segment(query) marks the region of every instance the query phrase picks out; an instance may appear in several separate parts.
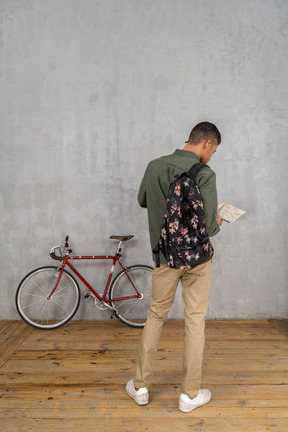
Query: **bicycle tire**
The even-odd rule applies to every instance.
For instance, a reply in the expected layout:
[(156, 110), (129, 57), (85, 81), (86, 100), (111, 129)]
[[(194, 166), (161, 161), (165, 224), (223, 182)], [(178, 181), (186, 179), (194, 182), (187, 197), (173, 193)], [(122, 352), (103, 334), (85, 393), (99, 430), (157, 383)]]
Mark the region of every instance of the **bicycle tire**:
[(58, 328), (68, 322), (75, 314), (79, 308), (80, 300), (80, 289), (78, 283), (71, 274), (64, 270), (58, 286), (55, 292), (48, 301), (48, 297), (56, 283), (59, 272), (58, 267), (52, 266), (44, 266), (36, 269), (27, 274), (20, 283), (17, 289), (16, 296), (16, 304), (17, 310), (20, 316), (25, 322), (33, 327), (46, 330)]
[(118, 298), (130, 296), (136, 293), (125, 272), (127, 272), (139, 292), (142, 296), (141, 298), (137, 298), (117, 301), (111, 303), (117, 318), (126, 325), (133, 327), (144, 327), (147, 317), (147, 313), (150, 306), (150, 299), (152, 287), (152, 274), (153, 268), (149, 266), (140, 264), (131, 266), (116, 275), (111, 285), (109, 292), (109, 299), (112, 300)]

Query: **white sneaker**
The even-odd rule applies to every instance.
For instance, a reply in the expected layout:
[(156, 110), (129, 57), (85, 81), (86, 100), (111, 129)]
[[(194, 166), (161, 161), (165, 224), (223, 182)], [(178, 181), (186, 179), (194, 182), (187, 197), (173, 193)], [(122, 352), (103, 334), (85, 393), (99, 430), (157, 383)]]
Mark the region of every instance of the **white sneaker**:
[(198, 394), (195, 398), (191, 399), (185, 394), (182, 393), (180, 396), (179, 403), (179, 410), (186, 413), (206, 404), (210, 401), (211, 397), (211, 393), (210, 391), (206, 389), (201, 389), (203, 390), (199, 390)]
[(141, 388), (138, 390), (135, 389), (134, 382), (135, 381), (131, 380), (126, 384), (126, 391), (129, 396), (133, 398), (135, 402), (139, 405), (146, 405), (148, 404), (149, 396), (148, 389), (145, 387)]

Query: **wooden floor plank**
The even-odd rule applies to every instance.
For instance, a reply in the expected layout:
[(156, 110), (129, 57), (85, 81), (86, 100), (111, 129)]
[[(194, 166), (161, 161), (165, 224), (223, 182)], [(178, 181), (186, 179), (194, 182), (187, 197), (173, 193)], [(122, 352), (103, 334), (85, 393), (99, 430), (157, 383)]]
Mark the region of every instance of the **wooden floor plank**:
[[(30, 386), (23, 385), (11, 386), (7, 386), (2, 396), (2, 401), (7, 400), (18, 401), (23, 399), (31, 401), (36, 400), (63, 400), (67, 401), (72, 400), (88, 400), (101, 399), (108, 400), (112, 397), (116, 399), (127, 397), (124, 388), (123, 383), (117, 385), (110, 383), (106, 385), (90, 384), (85, 386), (69, 384), (59, 386), (49, 385), (40, 385), (36, 382)], [(213, 395), (213, 399), (221, 404), (222, 402), (227, 403), (231, 401), (237, 401), (242, 404), (244, 399), (248, 405), (250, 403), (258, 404), (258, 401), (265, 401), (273, 406), (277, 406), (278, 401), (287, 400), (288, 389), (288, 385), (267, 385), (262, 384), (256, 385), (227, 385), (221, 384), (209, 386)], [(171, 399), (175, 400), (175, 397), (181, 393), (181, 384), (172, 386), (167, 384), (157, 385), (153, 384), (150, 389), (150, 394), (154, 400)]]
[[(91, 371), (83, 372), (80, 377), (71, 371), (68, 373), (58, 373), (44, 372), (39, 375), (22, 372), (15, 372), (0, 374), (0, 385), (3, 386), (7, 383), (12, 386), (22, 384), (32, 385), (35, 383), (39, 383), (43, 385), (48, 382), (54, 385), (64, 385), (68, 382), (74, 385), (78, 385), (81, 383), (85, 386), (91, 382), (104, 385), (110, 380), (118, 384), (123, 384), (133, 377), (135, 368), (127, 368), (123, 369), (115, 367), (115, 371), (111, 372), (107, 371), (103, 375), (103, 371)], [(211, 384), (244, 384), (257, 385), (262, 383), (282, 385), (288, 385), (288, 380), (287, 373), (279, 372), (230, 372), (207, 373), (203, 373), (203, 377), (202, 382), (203, 386), (211, 386)], [(182, 379), (182, 373), (179, 368), (179, 371), (171, 373), (159, 369), (160, 374), (155, 372), (153, 376), (153, 382), (157, 384), (162, 384), (168, 381), (173, 385), (178, 385)]]
[(63, 431), (76, 432), (89, 430), (93, 431), (106, 432), (164, 432), (177, 430), (183, 432), (222, 432), (226, 431), (233, 432), (287, 432), (287, 419), (248, 419), (204, 418), (204, 416), (196, 417), (196, 410), (194, 413), (182, 414), (182, 418), (172, 419), (168, 413), (156, 422), (153, 416), (143, 419), (141, 413), (135, 415), (133, 418), (119, 419), (111, 421), (109, 417), (98, 419), (96, 423), (94, 418), (85, 418), (84, 414), (82, 419), (76, 419), (67, 417), (64, 419), (50, 419), (44, 422), (42, 417), (37, 418), (21, 419), (20, 425), (18, 419), (8, 419), (3, 425), (2, 432), (17, 432), (21, 431), (34, 432), (48, 432)]
[[(11, 406), (0, 408), (0, 418), (21, 420), (27, 418), (45, 418), (46, 420), (58, 418), (63, 420), (63, 412), (64, 410), (67, 418), (81, 419), (84, 415), (86, 419), (92, 418), (97, 422), (101, 418), (110, 418), (110, 421), (120, 419), (124, 419), (133, 417), (133, 413), (140, 415), (143, 420), (151, 418), (157, 418), (157, 412), (163, 410), (163, 415), (169, 415), (171, 419), (178, 419), (183, 418), (183, 413), (178, 410), (178, 401), (161, 401), (155, 404), (151, 402), (148, 407), (139, 407), (137, 408), (131, 407), (131, 401), (123, 402), (114, 401), (114, 406), (104, 402), (100, 403), (95, 400), (94, 403), (80, 404), (78, 407), (76, 402), (67, 406), (63, 403), (58, 407), (51, 409), (52, 403), (42, 404), (39, 402), (37, 408), (23, 402), (19, 408), (18, 406), (11, 410)], [(235, 406), (231, 407), (214, 407), (212, 401), (209, 405), (201, 407), (201, 418), (210, 419), (222, 417), (228, 419), (252, 419), (276, 419), (287, 418), (287, 407), (272, 407), (239, 407)]]
[(19, 349), (24, 340), (32, 333), (33, 329), (25, 324), (24, 322), (20, 321), (7, 321), (4, 325), (2, 321), (0, 332), (0, 368), (4, 365), (9, 358)]
[[(225, 417), (234, 417), (239, 415), (239, 412), (244, 411), (247, 416), (255, 416), (261, 418), (262, 412), (257, 413), (255, 408), (271, 410), (269, 411), (273, 413), (276, 409), (280, 411), (279, 416), (283, 417), (287, 416), (288, 402), (287, 398), (274, 400), (268, 399), (246, 400), (248, 401), (233, 399), (219, 401), (213, 396), (212, 401), (201, 410), (206, 417), (212, 415), (217, 409), (223, 411), (231, 410), (231, 413), (226, 412)], [(94, 398), (84, 399), (58, 399), (59, 403), (61, 400), (61, 409), (59, 407), (59, 415), (62, 409), (67, 409), (72, 410), (77, 409), (82, 410), (89, 409), (91, 414), (93, 409), (98, 409), (98, 417), (102, 414), (104, 410), (117, 408), (119, 410), (131, 410), (131, 401), (122, 388), (122, 394), (117, 392), (113, 393), (113, 397), (99, 397), (98, 392), (94, 394)], [(56, 403), (56, 397), (39, 400), (30, 400), (28, 399), (15, 401), (7, 398), (2, 398), (0, 412), (6, 412), (6, 416), (10, 416), (9, 412), (10, 410), (13, 417), (13, 410), (19, 410), (20, 404), (23, 415), (28, 410), (50, 410), (51, 406)], [(150, 402), (147, 411), (158, 409), (160, 410), (163, 405), (168, 408), (177, 406), (177, 398), (173, 397), (165, 398), (164, 405), (162, 399), (158, 398), (151, 391), (150, 398)], [(254, 414), (248, 413), (247, 409), (251, 410), (254, 409)]]
[[(80, 331), (72, 326), (69, 331), (64, 332), (61, 328), (53, 330), (36, 330), (31, 340), (41, 340), (50, 339), (52, 333), (54, 335), (55, 341), (58, 341), (66, 338), (73, 334), (81, 335), (85, 339), (90, 339), (105, 340), (108, 334), (111, 338), (111, 340), (116, 340), (124, 335), (127, 338), (139, 339), (141, 336), (141, 329), (132, 329), (125, 333), (116, 329), (115, 326), (103, 330), (103, 328), (98, 328), (88, 327), (86, 332)], [(268, 332), (266, 328), (245, 330), (232, 327), (231, 329), (227, 328), (223, 329), (224, 328), (214, 329), (206, 326), (206, 337), (208, 338), (213, 335), (216, 340), (220, 340), (224, 337), (228, 340), (233, 340), (237, 341), (246, 340), (287, 340), (286, 336), (273, 327)], [(176, 339), (178, 335), (184, 335), (184, 328), (178, 329), (176, 330), (166, 325), (163, 329), (163, 340), (172, 338)]]
[(21, 321), (1, 321), (0, 328), (0, 347), (7, 343), (8, 343), (9, 339), (19, 327), (25, 326), (25, 324)]
[[(269, 359), (263, 359), (256, 361), (253, 359), (244, 361), (241, 359), (209, 359), (205, 358), (203, 364), (203, 372), (206, 373), (220, 372), (224, 370), (228, 373), (237, 372), (254, 372), (258, 373), (267, 372), (287, 372), (288, 376), (288, 359), (281, 359), (277, 358)], [(12, 359), (3, 366), (1, 370), (1, 374), (17, 372), (23, 368), (27, 374), (41, 374), (44, 369), (47, 372), (60, 374), (72, 372), (81, 374), (83, 367), (83, 359), (56, 359), (54, 358), (50, 359), (37, 358), (33, 359), (25, 360)], [(97, 373), (104, 372), (102, 373), (115, 371), (115, 358), (100, 355), (85, 361), (85, 368), (86, 372), (93, 372), (97, 368)], [(181, 355), (177, 358), (170, 357), (166, 352), (155, 359), (155, 370), (176, 371), (182, 369), (182, 362)], [(124, 356), (118, 358), (118, 370), (132, 370), (135, 368), (136, 358), (129, 358)]]
[(287, 337), (288, 337), (288, 320), (274, 320), (272, 319), (268, 321), (276, 328), (274, 329), (276, 329), (281, 333)]
[(172, 432), (176, 428), (182, 432), (287, 432), (288, 416), (288, 338), (283, 330), (286, 324), (264, 320), (260, 321), (207, 321), (202, 385), (212, 391), (212, 399), (209, 404), (188, 414), (181, 413), (178, 409), (178, 399), (181, 392), (184, 321), (168, 321), (165, 325), (155, 363), (155, 370), (150, 391), (150, 403), (145, 407), (139, 407), (125, 393), (125, 382), (135, 374), (135, 364), (142, 331), (124, 326), (116, 321), (72, 322), (61, 328), (53, 331), (43, 331), (32, 328), (21, 322), (0, 322), (1, 353), (5, 352), (0, 369), (0, 430), (4, 432), (28, 431), (35, 432), (96, 430), (100, 432)]
[[(129, 349), (116, 348), (92, 350), (64, 350), (19, 350), (13, 354), (13, 360), (42, 360), (46, 359), (59, 360), (72, 360), (86, 362), (101, 358), (109, 360), (120, 359), (124, 358), (125, 359), (135, 360), (137, 356), (137, 350), (129, 348)], [(245, 350), (240, 348), (228, 349), (230, 348), (221, 350), (205, 349), (204, 354), (204, 360), (209, 359), (228, 359), (257, 360), (264, 358), (268, 361), (272, 359), (288, 359), (288, 349), (261, 349), (261, 348)], [(172, 349), (163, 349), (159, 350), (156, 356), (156, 361), (166, 355), (171, 359), (179, 359), (182, 355), (182, 349), (176, 348)]]

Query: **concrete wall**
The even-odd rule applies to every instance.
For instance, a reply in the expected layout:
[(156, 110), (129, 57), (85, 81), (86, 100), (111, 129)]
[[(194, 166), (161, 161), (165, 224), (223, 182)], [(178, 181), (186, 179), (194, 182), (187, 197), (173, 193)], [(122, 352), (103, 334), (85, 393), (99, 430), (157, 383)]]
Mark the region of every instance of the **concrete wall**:
[[(224, 140), (210, 164), (217, 173), (219, 198), (247, 210), (247, 215), (232, 225), (224, 224), (222, 231), (214, 240), (215, 252), (208, 318), (282, 318), (287, 316), (287, 234), (288, 62), (288, 1), (281, 0), (0, 0), (0, 11), (1, 189), (1, 270), (0, 319), (18, 319), (13, 299), (19, 282), (26, 273), (37, 266), (52, 264), (48, 250), (69, 234), (76, 253), (112, 252), (115, 244), (108, 239), (110, 234), (136, 234), (126, 251), (126, 261), (151, 263), (145, 211), (137, 206), (136, 195), (145, 167), (149, 160), (183, 147), (192, 127), (199, 121), (208, 120), (217, 123)], [(77, 318), (100, 319), (110, 316), (97, 311), (91, 303), (83, 301)], [(107, 264), (87, 269), (89, 280), (101, 289)], [(169, 317), (182, 318), (181, 292), (179, 291)]]

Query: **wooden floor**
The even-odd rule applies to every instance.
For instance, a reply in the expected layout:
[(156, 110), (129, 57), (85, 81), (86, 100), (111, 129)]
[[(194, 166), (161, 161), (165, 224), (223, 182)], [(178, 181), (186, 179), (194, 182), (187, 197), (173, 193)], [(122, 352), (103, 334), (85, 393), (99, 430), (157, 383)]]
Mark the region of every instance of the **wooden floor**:
[(36, 330), (20, 321), (0, 322), (0, 432), (38, 431), (149, 432), (157, 431), (198, 432), (288, 432), (288, 321), (208, 321), (206, 325), (206, 342), (203, 371), (203, 387), (212, 390), (212, 399), (209, 404), (188, 414), (181, 413), (178, 409), (178, 400), (181, 389), (181, 364), (184, 328), (182, 321), (168, 321), (165, 325), (155, 365), (155, 372), (150, 392), (150, 403), (145, 407), (139, 407), (125, 393), (125, 383), (133, 376), (141, 330), (126, 327), (118, 321), (72, 322), (57, 330), (49, 331)]

